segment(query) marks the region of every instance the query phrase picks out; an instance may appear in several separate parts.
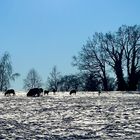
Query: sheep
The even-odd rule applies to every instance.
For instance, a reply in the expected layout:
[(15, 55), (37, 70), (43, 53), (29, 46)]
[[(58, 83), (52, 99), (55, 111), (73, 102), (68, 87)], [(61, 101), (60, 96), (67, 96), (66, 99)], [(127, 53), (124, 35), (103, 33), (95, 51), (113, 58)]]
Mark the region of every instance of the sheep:
[(71, 95), (74, 94), (76, 95), (76, 90), (71, 90), (69, 94)]
[(32, 90), (31, 88), (27, 94), (27, 97), (39, 97), (43, 91), (43, 89), (41, 88), (32, 88)]
[(44, 90), (44, 95), (48, 94), (47, 95), (49, 94), (49, 91), (48, 90)]
[(14, 89), (10, 89), (6, 91), (4, 95), (7, 96), (11, 96), (11, 93), (14, 97), (15, 96), (15, 92)]

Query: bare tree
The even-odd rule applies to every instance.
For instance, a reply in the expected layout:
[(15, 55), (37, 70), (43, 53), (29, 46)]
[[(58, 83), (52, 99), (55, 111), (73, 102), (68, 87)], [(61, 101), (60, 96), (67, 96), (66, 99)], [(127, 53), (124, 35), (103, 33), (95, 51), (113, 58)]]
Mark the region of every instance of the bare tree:
[(100, 83), (97, 78), (94, 78), (94, 74), (93, 76), (90, 72), (88, 75), (86, 72), (85, 77), (85, 87), (84, 87), (86, 91), (95, 91), (99, 90), (99, 87)]
[(123, 67), (124, 69), (123, 61), (124, 63), (123, 59), (124, 53), (124, 46), (121, 41), (122, 38), (121, 37), (122, 32), (117, 32), (115, 33), (108, 33), (104, 35), (104, 43), (103, 45), (104, 51), (106, 55), (106, 60), (107, 64), (111, 66), (116, 75), (117, 78), (118, 90), (126, 90), (126, 84), (124, 78)]
[(82, 47), (82, 51), (77, 55), (79, 56), (74, 56), (73, 59), (73, 66), (77, 66), (79, 70), (84, 71), (91, 75), (92, 75), (92, 80), (93, 78), (97, 81), (101, 80), (103, 84), (103, 88), (104, 90), (108, 90), (107, 72), (105, 57), (105, 55), (102, 45), (103, 41), (102, 43), (103, 34), (101, 33), (95, 33), (93, 36), (92, 40), (89, 39), (87, 42), (87, 44)]
[(52, 69), (52, 71), (48, 77), (47, 84), (47, 88), (51, 90), (53, 89), (57, 91), (59, 87), (60, 80), (61, 76), (59, 71), (58, 73), (57, 67), (55, 65)]
[(26, 79), (24, 79), (24, 87), (22, 87), (26, 90), (28, 90), (32, 88), (40, 88), (42, 85), (42, 80), (40, 76), (34, 68), (32, 68), (27, 75)]
[(60, 90), (65, 91), (69, 91), (73, 89), (77, 90), (81, 89), (81, 83), (82, 85), (81, 78), (78, 74), (76, 75), (70, 74), (72, 75), (65, 75), (61, 77), (60, 82), (60, 87), (61, 85)]
[(3, 91), (10, 87), (10, 80), (14, 80), (15, 82), (15, 79), (19, 76), (21, 75), (18, 73), (13, 73), (13, 68), (11, 62), (9, 53), (5, 53), (0, 60), (0, 91)]
[[(118, 31), (112, 34), (111, 33), (107, 33), (104, 38), (104, 44), (103, 46), (105, 50), (106, 54), (106, 61), (113, 69), (116, 75), (118, 84), (118, 90), (136, 90), (137, 88), (138, 81), (140, 76), (140, 61), (139, 63), (140, 57), (140, 26), (134, 25), (135, 26), (130, 26), (122, 25), (118, 30)], [(127, 70), (127, 75), (128, 79), (129, 80), (125, 81), (124, 76), (125, 70)]]
[[(129, 26), (123, 25), (115, 32), (111, 33), (111, 32), (104, 34), (100, 33), (96, 33), (93, 35), (93, 39), (88, 41), (87, 44), (82, 47), (82, 51), (79, 53), (77, 57), (75, 55), (73, 66), (78, 66), (79, 70), (84, 71), (90, 72), (95, 79), (97, 78), (101, 79), (104, 89), (104, 90), (108, 90), (108, 80), (107, 69), (115, 73), (117, 80), (118, 90), (136, 90), (137, 88), (138, 82), (140, 78), (140, 26), (137, 26), (139, 25)], [(126, 75), (127, 79), (128, 78), (126, 81), (125, 76)]]
[(140, 76), (140, 26), (136, 25), (132, 26), (123, 26), (122, 29), (124, 30), (125, 34), (125, 55), (127, 67), (128, 83), (128, 90), (136, 90), (137, 88), (138, 83)]

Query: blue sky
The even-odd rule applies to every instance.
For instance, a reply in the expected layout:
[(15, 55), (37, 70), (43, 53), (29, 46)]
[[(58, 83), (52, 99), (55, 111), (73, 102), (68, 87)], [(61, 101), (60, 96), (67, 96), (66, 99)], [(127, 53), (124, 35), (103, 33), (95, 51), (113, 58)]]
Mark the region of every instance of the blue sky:
[(48, 75), (51, 71), (53, 66), (56, 65), (59, 71), (63, 74), (68, 74), (75, 73), (78, 69), (71, 67), (72, 57), (73, 55), (77, 55), (83, 45), (90, 36), (90, 39), (95, 32), (103, 32), (114, 31), (123, 24), (129, 25), (140, 24), (140, 7), (140, 0), (0, 0), (0, 56), (6, 51), (10, 53), (14, 70), (14, 72), (18, 72), (22, 75), (13, 83), (12, 82), (12, 87), (16, 88), (17, 90), (21, 90), (23, 86), (23, 80), (31, 68), (35, 68), (41, 76), (44, 82), (47, 80)]

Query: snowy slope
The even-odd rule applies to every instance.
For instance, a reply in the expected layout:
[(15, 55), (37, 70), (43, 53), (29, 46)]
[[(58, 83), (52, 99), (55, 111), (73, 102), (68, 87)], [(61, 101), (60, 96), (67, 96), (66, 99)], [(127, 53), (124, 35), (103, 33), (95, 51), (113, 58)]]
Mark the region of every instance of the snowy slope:
[(70, 96), (67, 92), (63, 93), (56, 93), (56, 95), (51, 94), (47, 96), (39, 97), (36, 98), (30, 97), (27, 98), (25, 92), (16, 92), (16, 97), (4, 97), (3, 94), (0, 94), (0, 139), (7, 139), (11, 140), (18, 139), (20, 140), (25, 139), (29, 140), (34, 139), (39, 139), (43, 140), (48, 139), (94, 139), (108, 139), (112, 140), (113, 139), (117, 140), (124, 139), (140, 139), (140, 95), (136, 94), (116, 92), (105, 92), (98, 96), (98, 94), (94, 92), (78, 92), (76, 96), (74, 95)]

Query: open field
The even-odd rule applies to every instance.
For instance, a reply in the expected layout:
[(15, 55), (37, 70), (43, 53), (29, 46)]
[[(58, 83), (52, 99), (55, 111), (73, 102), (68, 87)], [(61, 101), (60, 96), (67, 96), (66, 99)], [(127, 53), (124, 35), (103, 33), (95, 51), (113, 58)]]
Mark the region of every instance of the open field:
[(99, 97), (97, 93), (88, 93), (80, 92), (75, 95), (70, 96), (68, 93), (56, 93), (56, 95), (51, 94), (47, 96), (39, 97), (36, 98), (32, 97), (27, 98), (25, 93), (20, 92), (14, 97), (5, 97), (2, 95), (0, 95), (0, 139), (19, 140), (25, 139), (29, 140), (38, 139), (44, 140), (47, 139), (54, 140), (69, 139), (67, 140), (76, 139), (95, 139), (100, 140), (104, 139), (111, 140), (130, 139), (130, 140), (134, 139), (139, 140), (140, 138), (140, 94), (123, 94), (120, 92), (116, 92), (102, 93)]

